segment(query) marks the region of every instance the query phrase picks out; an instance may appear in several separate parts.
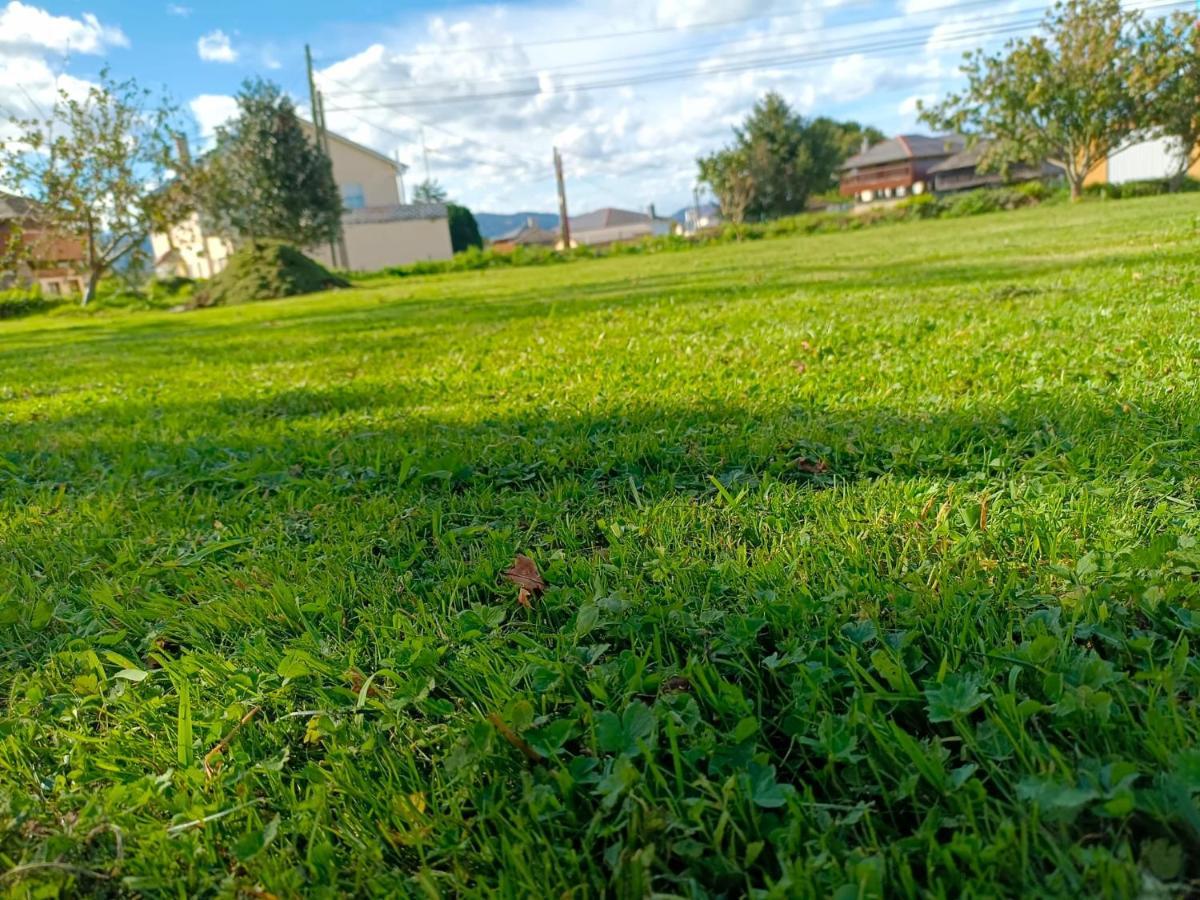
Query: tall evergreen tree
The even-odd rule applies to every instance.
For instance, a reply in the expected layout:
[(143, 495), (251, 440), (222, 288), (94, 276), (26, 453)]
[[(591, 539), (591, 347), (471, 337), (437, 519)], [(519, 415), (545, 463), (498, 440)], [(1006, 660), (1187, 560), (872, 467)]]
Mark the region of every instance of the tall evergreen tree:
[(292, 102), (275, 84), (259, 79), (245, 82), (237, 97), (238, 114), (233, 121), (217, 130), (216, 147), (203, 168), (198, 191), (201, 209), (215, 226), (242, 241), (272, 238), (302, 247), (319, 246), (340, 237), (343, 205), (328, 156), (304, 130)]
[(771, 92), (756, 104), (742, 127), (734, 129), (735, 138), (732, 145), (699, 160), (700, 181), (709, 185), (720, 202), (724, 214), (735, 221), (769, 219), (803, 211), (810, 196), (828, 189), (843, 155), (844, 140), (837, 125), (829, 120), (806, 120), (794, 111), (779, 94)]
[(472, 247), (482, 248), (483, 242), (475, 217), (467, 207), (452, 203), (447, 204), (448, 221), (453, 252), (458, 253)]

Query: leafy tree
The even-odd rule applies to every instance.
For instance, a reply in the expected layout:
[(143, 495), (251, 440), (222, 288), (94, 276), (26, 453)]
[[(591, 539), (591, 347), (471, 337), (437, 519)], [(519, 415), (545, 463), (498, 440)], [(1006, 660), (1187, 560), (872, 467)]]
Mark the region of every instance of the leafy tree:
[(217, 129), (215, 149), (197, 170), (195, 191), (203, 214), (217, 230), (230, 234), (239, 241), (276, 240), (307, 248), (335, 241), (340, 236), (343, 205), (328, 156), (304, 131), (292, 102), (275, 84), (258, 79), (245, 82), (237, 97), (238, 115), (233, 121)]
[(414, 190), (413, 197), (414, 202), (421, 203), (446, 203), (448, 195), (446, 191), (437, 180), (431, 180), (427, 179), (416, 186)]
[(757, 103), (741, 128), (734, 128), (735, 139), (732, 145), (698, 160), (700, 181), (709, 185), (718, 199), (725, 214), (735, 221), (772, 218), (803, 211), (810, 194), (826, 190), (841, 158), (834, 129), (820, 121), (807, 121), (794, 112), (779, 94), (771, 92)]
[(932, 107), (921, 109), (921, 118), (935, 128), (984, 135), (991, 139), (982, 166), (996, 170), (1021, 162), (1047, 160), (1063, 168), (1074, 200), (1081, 196), (1085, 176), (1146, 124), (1146, 109), (1136, 88), (1145, 79), (1147, 46), (1140, 12), (1123, 9), (1120, 0), (1065, 0), (1049, 10), (1042, 24), (1045, 34), (1009, 41), (1001, 53), (989, 56), (980, 49), (966, 56), (962, 69), (968, 80), (965, 90)]
[(447, 207), (451, 240), (453, 252), (457, 253), (472, 247), (482, 248), (483, 242), (477, 222), (470, 209), (450, 202)]
[(1170, 16), (1157, 19), (1149, 24), (1146, 37), (1146, 55), (1149, 61), (1144, 73), (1147, 82), (1140, 90), (1140, 95), (1148, 98), (1153, 130), (1160, 135), (1177, 139), (1180, 145), (1177, 168), (1172, 178), (1173, 185), (1177, 187), (1191, 166), (1200, 160), (1200, 25), (1193, 14), (1179, 11)]
[[(172, 123), (177, 111), (130, 80), (114, 81), (106, 68), (82, 96), (60, 91), (57, 102), (44, 119), (18, 119), (13, 122), (17, 133), (13, 141), (0, 145), (0, 187), (38, 203), (31, 235), (37, 232), (62, 235), (81, 242), (88, 283), (82, 299), (84, 306), (94, 297), (98, 283), (117, 263), (145, 255), (145, 239), (166, 197), (160, 189), (171, 172)], [(31, 241), (21, 241), (18, 232), (10, 243), (8, 261), (37, 252)]]

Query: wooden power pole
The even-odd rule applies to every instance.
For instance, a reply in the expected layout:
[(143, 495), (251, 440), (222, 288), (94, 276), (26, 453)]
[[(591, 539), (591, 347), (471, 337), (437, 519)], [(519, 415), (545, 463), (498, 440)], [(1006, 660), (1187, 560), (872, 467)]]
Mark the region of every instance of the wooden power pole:
[(564, 251), (571, 248), (570, 228), (563, 174), (562, 159), (556, 146), (553, 153), (559, 203), (560, 233)]
[[(328, 142), (325, 134), (323, 102), (316, 87), (310, 46), (306, 44), (305, 49), (306, 66), (310, 97), (311, 118), (316, 134), (316, 144), (329, 158)], [(331, 266), (338, 267), (337, 243), (331, 239), (329, 246)]]

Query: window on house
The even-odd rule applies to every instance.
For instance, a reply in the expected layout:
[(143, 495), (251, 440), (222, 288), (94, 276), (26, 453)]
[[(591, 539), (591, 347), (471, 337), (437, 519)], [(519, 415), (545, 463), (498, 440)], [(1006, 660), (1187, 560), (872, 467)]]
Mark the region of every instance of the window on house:
[(341, 195), (344, 208), (352, 210), (365, 208), (365, 199), (363, 185), (356, 183), (348, 183), (341, 186)]

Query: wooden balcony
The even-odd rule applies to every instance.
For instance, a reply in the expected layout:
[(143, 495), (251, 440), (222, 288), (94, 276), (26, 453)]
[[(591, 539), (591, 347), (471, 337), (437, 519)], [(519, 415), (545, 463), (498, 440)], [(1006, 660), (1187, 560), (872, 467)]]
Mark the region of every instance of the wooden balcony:
[(907, 187), (919, 179), (911, 162), (903, 162), (876, 166), (844, 172), (840, 179), (840, 193), (845, 196), (854, 196), (865, 190), (876, 191), (884, 188)]

